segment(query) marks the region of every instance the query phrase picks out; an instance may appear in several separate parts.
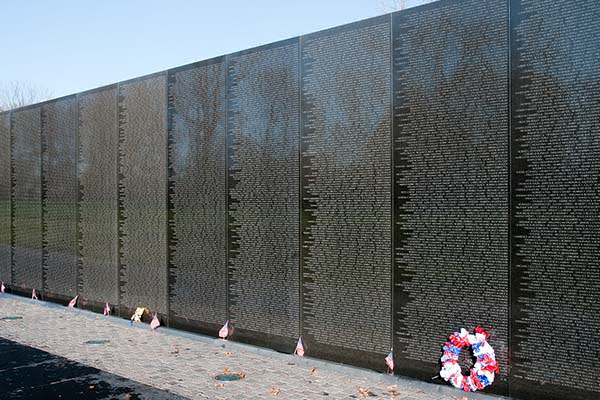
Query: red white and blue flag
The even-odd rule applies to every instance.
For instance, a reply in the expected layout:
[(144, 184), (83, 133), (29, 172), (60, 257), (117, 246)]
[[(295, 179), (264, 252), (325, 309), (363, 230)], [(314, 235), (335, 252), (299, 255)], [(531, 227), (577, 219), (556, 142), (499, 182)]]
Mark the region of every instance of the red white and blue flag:
[(108, 304), (109, 303), (105, 303), (104, 309), (103, 310), (103, 314), (104, 316), (108, 316), (109, 315), (111, 310)]
[(153, 316), (152, 320), (150, 324), (151, 330), (153, 331), (157, 329), (160, 325), (160, 323), (157, 317), (156, 313), (154, 313)]
[(76, 295), (75, 298), (72, 299), (68, 304), (68, 308), (74, 308), (76, 304), (78, 297), (78, 295)]
[(228, 319), (223, 326), (219, 331), (219, 337), (223, 339), (225, 339), (229, 336), (230, 336), (232, 332), (232, 328), (230, 328), (230, 325)]
[(34, 300), (38, 300), (38, 297), (37, 297), (35, 289), (32, 289), (32, 294), (31, 298)]
[(295, 354), (301, 357), (303, 357), (305, 352), (305, 348), (302, 337), (300, 337), (297, 342), (297, 344), (294, 353)]
[(387, 356), (385, 358), (386, 365), (387, 365), (390, 372), (393, 373), (394, 369), (394, 365), (393, 350), (391, 350)]

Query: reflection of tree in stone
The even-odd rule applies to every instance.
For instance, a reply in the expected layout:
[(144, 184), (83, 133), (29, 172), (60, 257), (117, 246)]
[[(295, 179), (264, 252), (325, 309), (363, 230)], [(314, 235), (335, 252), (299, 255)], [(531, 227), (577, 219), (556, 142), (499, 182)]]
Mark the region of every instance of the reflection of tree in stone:
[(170, 257), (170, 274), (171, 278), (170, 307), (173, 315), (204, 322), (221, 323), (226, 316), (226, 244), (225, 135), (225, 65), (222, 61), (206, 65), (195, 66), (171, 73), (169, 83), (169, 116), (170, 206), (169, 225), (171, 230)]
[[(223, 94), (224, 86), (223, 80), (218, 78), (222, 73), (223, 66), (216, 64), (176, 73), (172, 89), (176, 96), (172, 100), (172, 106), (174, 111), (171, 115), (174, 128), (173, 133), (175, 137), (174, 148), (171, 160), (175, 172), (182, 180), (189, 174), (195, 172), (193, 168), (189, 168), (193, 163), (204, 164), (212, 154), (200, 149), (204, 142), (210, 143), (219, 128), (223, 126), (223, 114), (224, 98)], [(201, 139), (195, 137), (201, 134)], [(191, 101), (193, 97), (196, 101)]]
[(299, 330), (298, 299), (298, 196), (298, 132), (299, 128), (298, 45), (294, 44), (258, 49), (231, 57), (230, 68), (229, 117), (230, 175), (230, 230), (231, 234), (230, 263), (231, 314), (234, 321), (242, 328), (288, 337), (296, 336)]
[(0, 113), (0, 281), (10, 283), (12, 278), (11, 275), (11, 245), (10, 230), (11, 212), (10, 207), (11, 185), (10, 145), (10, 113)]
[(42, 166), (43, 174), (42, 179), (43, 191), (42, 205), (44, 216), (43, 232), (44, 242), (44, 258), (43, 262), (44, 280), (44, 289), (54, 293), (58, 293), (71, 296), (77, 294), (77, 199), (78, 195), (77, 174), (77, 130), (78, 126), (77, 99), (73, 97), (47, 103), (42, 106)]
[(42, 126), (43, 132), (42, 137), (45, 154), (44, 161), (44, 167), (57, 171), (62, 169), (71, 170), (74, 164), (73, 158), (69, 156), (77, 153), (75, 136), (77, 128), (77, 100), (73, 97), (65, 100), (53, 101), (44, 105), (42, 109)]
[(42, 288), (42, 264), (41, 209), (41, 162), (40, 107), (35, 107), (22, 110), (13, 111), (12, 116), (11, 149), (13, 190), (12, 194), (13, 260), (13, 284), (28, 288)]
[[(590, 306), (600, 303), (600, 271), (597, 261), (600, 255), (600, 242), (597, 234), (600, 229), (599, 213), (600, 139), (600, 71), (596, 62), (600, 49), (600, 2), (567, 2), (539, 0), (534, 2), (523, 2), (517, 11), (520, 22), (513, 27), (515, 42), (512, 97), (513, 139), (513, 245), (516, 256), (513, 262), (513, 311), (522, 316), (513, 322), (514, 339), (512, 346), (513, 375), (523, 382), (541, 381), (566, 388), (564, 394), (583, 388), (597, 393), (583, 397), (598, 398), (597, 372), (600, 368), (598, 353), (587, 339), (595, 337), (600, 330), (600, 313), (591, 312)], [(573, 358), (577, 360), (577, 368), (571, 368)], [(559, 342), (559, 351), (551, 344)], [(574, 336), (580, 340), (570, 340)]]
[(78, 167), (80, 191), (79, 212), (80, 221), (79, 226), (81, 293), (84, 298), (113, 304), (118, 302), (117, 260), (117, 162), (118, 153), (117, 114), (115, 104), (117, 96), (115, 88), (79, 95), (79, 163)]
[(166, 281), (166, 174), (167, 168), (166, 145), (166, 79), (165, 74), (125, 83), (119, 86), (119, 136), (120, 140), (119, 155), (119, 171), (121, 178), (119, 184), (120, 212), (119, 227), (121, 275), (121, 301), (124, 306), (131, 307), (142, 304), (160, 313), (165, 313), (167, 292)]
[[(304, 309), (304, 327), (309, 341), (383, 354), (390, 348), (391, 270), (391, 239), (390, 235), (391, 213), (391, 156), (390, 152), (391, 134), (391, 74), (389, 18), (383, 18), (343, 30), (308, 36), (303, 43), (302, 65), (303, 99), (303, 197), (306, 222), (303, 239)], [(346, 328), (341, 332), (330, 329), (328, 320)]]
[[(506, 228), (508, 213), (507, 196), (508, 164), (508, 109), (507, 6), (506, 2), (482, 2), (471, 0), (457, 8), (453, 2), (440, 2), (436, 6), (394, 14), (394, 25), (403, 29), (395, 30), (396, 93), (397, 105), (395, 159), (398, 166), (396, 178), (397, 237), (396, 277), (403, 302), (396, 310), (396, 351), (404, 361), (401, 367), (411, 369), (420, 362), (437, 365), (439, 357), (439, 342), (459, 326), (469, 329), (478, 324), (490, 329), (501, 369), (499, 380), (506, 380), (506, 349), (508, 333), (508, 244)], [(484, 281), (492, 288), (486, 294), (486, 307), (479, 307), (476, 299), (464, 294)], [(466, 315), (447, 313), (457, 304), (472, 311)]]
[[(289, 65), (272, 63), (268, 61), (262, 61), (257, 56), (254, 62), (242, 63), (238, 64), (237, 85), (237, 91), (245, 94), (236, 98), (238, 111), (236, 116), (242, 119), (238, 122), (247, 129), (238, 132), (240, 143), (246, 146), (251, 146), (262, 155), (260, 161), (266, 163), (286, 162), (288, 157), (293, 157), (294, 146), (291, 142), (291, 135), (287, 134), (290, 130), (297, 127), (297, 115), (290, 115), (289, 104), (296, 94), (294, 93), (295, 87), (291, 84), (293, 77)], [(243, 113), (244, 109), (254, 110), (250, 113)], [(276, 165), (263, 165), (267, 167), (276, 167)], [(268, 146), (275, 146), (269, 150)], [(250, 55), (245, 56), (250, 59)]]

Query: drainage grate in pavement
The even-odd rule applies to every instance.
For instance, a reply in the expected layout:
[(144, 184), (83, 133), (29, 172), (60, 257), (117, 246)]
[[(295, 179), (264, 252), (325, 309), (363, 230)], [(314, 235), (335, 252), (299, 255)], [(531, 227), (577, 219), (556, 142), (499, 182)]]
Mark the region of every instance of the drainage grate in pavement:
[(110, 340), (100, 339), (93, 339), (85, 342), (85, 344), (90, 344), (95, 345), (106, 344), (110, 342)]
[(222, 374), (216, 375), (215, 378), (218, 381), (234, 381), (241, 380), (242, 378), (241, 374), (237, 373), (224, 373)]
[(24, 319), (20, 316), (5, 316), (0, 318), (1, 321), (10, 321)]

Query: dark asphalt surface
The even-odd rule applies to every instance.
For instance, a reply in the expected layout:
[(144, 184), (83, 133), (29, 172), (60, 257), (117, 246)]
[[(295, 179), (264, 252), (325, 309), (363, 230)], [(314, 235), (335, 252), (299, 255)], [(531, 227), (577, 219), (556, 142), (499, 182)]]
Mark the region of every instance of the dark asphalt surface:
[(167, 399), (186, 399), (180, 396), (78, 363), (34, 348), (28, 347), (0, 337), (0, 399), (21, 400), (51, 400), (58, 399), (62, 400), (81, 399), (97, 400), (104, 399), (121, 399), (125, 400), (152, 399), (160, 400)]

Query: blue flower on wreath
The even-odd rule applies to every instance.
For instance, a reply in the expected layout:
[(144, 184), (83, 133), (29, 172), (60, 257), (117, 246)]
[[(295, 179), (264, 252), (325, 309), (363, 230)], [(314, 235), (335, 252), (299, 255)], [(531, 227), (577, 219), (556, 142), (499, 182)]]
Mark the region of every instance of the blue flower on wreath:
[(459, 355), (461, 351), (460, 349), (453, 345), (449, 346), (446, 345), (442, 348), (446, 351), (448, 351), (453, 353), (457, 355)]
[(477, 376), (483, 385), (486, 386), (490, 385), (489, 379), (484, 375), (477, 375)]

